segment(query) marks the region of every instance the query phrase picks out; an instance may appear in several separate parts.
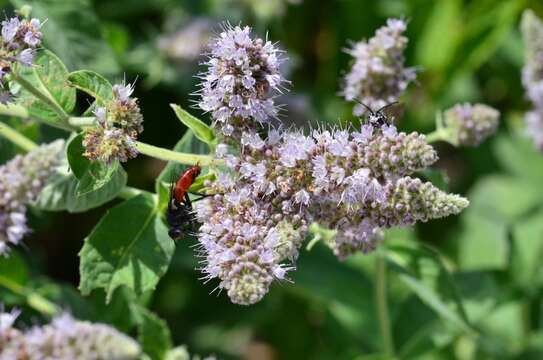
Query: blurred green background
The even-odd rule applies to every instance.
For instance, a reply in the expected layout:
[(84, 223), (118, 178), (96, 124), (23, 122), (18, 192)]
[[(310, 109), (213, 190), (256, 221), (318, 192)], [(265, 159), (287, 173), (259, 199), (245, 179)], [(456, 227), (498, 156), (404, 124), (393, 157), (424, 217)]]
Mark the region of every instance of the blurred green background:
[[(186, 132), (168, 105), (177, 102), (187, 109), (194, 104), (200, 57), (196, 57), (207, 34), (219, 32), (221, 22), (249, 24), (260, 35), (279, 42), (290, 60), (284, 69), (292, 83), (289, 92), (280, 99), (286, 104), (283, 121), (301, 126), (323, 122), (331, 124), (352, 122), (351, 107), (338, 96), (341, 77), (348, 71), (350, 59), (344, 50), (351, 42), (370, 37), (390, 16), (408, 19), (406, 65), (420, 67), (418, 80), (402, 99), (406, 112), (398, 127), (406, 131), (432, 132), (435, 112), (464, 101), (487, 103), (503, 112), (499, 134), (476, 149), (457, 149), (440, 143), (438, 168), (447, 174), (449, 191), (466, 194), (473, 204), (462, 215), (387, 233), (389, 296), (394, 345), (400, 359), (543, 359), (543, 273), (540, 259), (543, 254), (543, 157), (523, 138), (522, 115), (529, 107), (519, 78), (524, 57), (519, 22), (523, 9), (530, 8), (543, 17), (542, 0), (379, 0), (300, 0), (296, 1), (274, 0), (15, 0), (10, 4), (4, 1), (5, 13), (11, 13), (13, 5), (32, 4), (34, 16), (44, 19), (45, 46), (50, 48), (73, 70), (89, 68), (103, 74), (113, 81), (137, 79), (136, 93), (146, 121), (140, 141), (171, 148)], [(194, 238), (179, 241), (171, 267), (154, 294), (143, 300), (169, 324), (175, 344), (186, 344), (192, 353), (215, 354), (220, 358), (273, 359), (384, 359), (374, 303), (374, 255), (360, 255), (339, 263), (324, 246), (318, 245), (309, 252), (303, 250), (291, 281), (275, 284), (262, 302), (248, 308), (232, 305), (224, 294), (211, 293), (217, 283), (202, 284), (193, 253)], [(96, 222), (112, 204), (83, 214), (32, 212), (31, 219), (32, 234), (0, 270), (14, 273), (21, 282), (58, 301), (79, 317), (108, 322), (132, 334), (132, 324), (125, 312), (127, 293), (118, 289), (112, 307), (106, 309), (101, 295), (81, 300), (75, 289), (78, 283), (78, 252)], [(154, 180), (165, 163), (142, 156), (126, 164), (130, 185), (153, 191)], [(43, 142), (66, 134), (28, 124), (17, 125)], [(16, 150), (4, 141), (0, 142), (0, 162), (8, 160)], [(7, 304), (19, 304), (18, 297), (0, 289), (1, 300)], [(28, 309), (25, 316), (31, 322), (39, 316)]]

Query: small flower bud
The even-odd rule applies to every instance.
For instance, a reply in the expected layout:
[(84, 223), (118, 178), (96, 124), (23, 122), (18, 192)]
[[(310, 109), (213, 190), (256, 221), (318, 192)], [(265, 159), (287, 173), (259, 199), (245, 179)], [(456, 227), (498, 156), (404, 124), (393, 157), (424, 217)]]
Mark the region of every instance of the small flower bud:
[(472, 105), (467, 103), (465, 104), (458, 104), (444, 112), (444, 125), (450, 132), (450, 141), (454, 144), (465, 146), (478, 146), (487, 138), (495, 133), (498, 126), (500, 113), (493, 108), (483, 104), (478, 104)]

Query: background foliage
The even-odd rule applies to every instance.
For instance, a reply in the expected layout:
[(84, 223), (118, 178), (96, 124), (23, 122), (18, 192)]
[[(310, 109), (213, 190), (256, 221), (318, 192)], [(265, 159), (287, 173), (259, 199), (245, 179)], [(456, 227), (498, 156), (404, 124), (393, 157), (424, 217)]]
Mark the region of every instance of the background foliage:
[[(460, 216), (387, 233), (385, 254), (390, 265), (388, 275), (393, 340), (399, 358), (434, 359), (539, 359), (543, 354), (543, 270), (540, 259), (543, 252), (543, 159), (522, 136), (522, 113), (528, 108), (519, 79), (524, 53), (518, 25), (522, 11), (529, 7), (543, 17), (543, 3), (535, 0), (440, 0), (324, 1), (310, 0), (288, 5), (279, 0), (184, 0), (15, 0), (3, 3), (7, 12), (26, 3), (32, 5), (34, 16), (48, 20), (44, 26), (45, 46), (54, 51), (71, 71), (84, 68), (98, 71), (112, 81), (138, 79), (136, 91), (146, 121), (142, 141), (171, 149), (185, 133), (168, 104), (178, 103), (189, 109), (196, 86), (197, 61), (172, 60), (159, 46), (160, 40), (196, 18), (207, 18), (217, 31), (222, 21), (242, 22), (275, 40), (288, 52), (291, 89), (282, 101), (287, 102), (285, 121), (300, 125), (320, 121), (342, 124), (353, 120), (350, 107), (338, 96), (339, 80), (348, 67), (349, 57), (343, 51), (350, 41), (370, 37), (387, 17), (409, 18), (407, 64), (421, 67), (418, 84), (411, 87), (404, 101), (406, 112), (399, 128), (424, 132), (431, 131), (435, 112), (462, 101), (484, 102), (503, 112), (500, 134), (476, 149), (456, 149), (446, 145), (438, 146), (440, 157), (438, 167), (447, 173), (449, 190), (467, 195), (472, 206)], [(79, 283), (78, 253), (89, 233), (90, 239), (83, 251), (98, 251), (92, 246), (100, 231), (90, 233), (103, 214), (119, 201), (115, 200), (85, 213), (32, 211), (31, 218), (33, 233), (9, 259), (0, 259), (0, 275), (26, 289), (17, 294), (0, 287), (0, 302), (25, 308), (28, 321), (42, 316), (30, 308), (33, 293), (46, 296), (81, 318), (107, 322), (133, 335), (139, 326), (147, 352), (159, 360), (170, 340), (161, 320), (149, 312), (135, 310), (147, 306), (167, 323), (174, 345), (187, 344), (192, 353), (215, 354), (222, 358), (347, 359), (380, 359), (382, 346), (374, 301), (374, 255), (358, 255), (341, 264), (323, 245), (302, 253), (291, 283), (276, 284), (262, 302), (248, 308), (230, 304), (226, 296), (210, 295), (216, 284), (202, 284), (193, 252), (194, 239), (181, 240), (173, 250), (168, 238), (153, 240), (164, 246), (164, 256), (172, 256), (171, 264), (154, 293), (145, 288), (135, 289), (138, 295), (108, 279), (99, 290), (83, 298), (75, 288)], [(152, 191), (164, 163), (142, 156), (127, 163), (128, 184)], [(118, 212), (130, 212), (136, 217), (151, 217), (152, 226), (164, 226), (148, 205), (145, 196), (139, 196), (110, 211), (101, 221), (115, 223)], [(37, 141), (47, 141), (66, 134), (52, 128), (11, 120), (12, 124)], [(202, 144), (186, 135), (177, 148), (201, 153)], [(12, 157), (17, 149), (0, 138), (0, 163)], [(70, 209), (69, 199), (57, 209)], [(96, 204), (110, 200), (88, 198)], [(105, 306), (106, 291), (112, 302)], [(124, 171), (117, 182), (124, 184)], [(82, 283), (83, 295), (90, 290)]]

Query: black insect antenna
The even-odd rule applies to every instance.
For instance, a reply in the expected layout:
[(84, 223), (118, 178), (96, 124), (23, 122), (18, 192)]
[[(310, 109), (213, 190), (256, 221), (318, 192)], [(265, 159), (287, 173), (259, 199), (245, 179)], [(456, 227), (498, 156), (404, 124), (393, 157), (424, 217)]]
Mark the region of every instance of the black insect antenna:
[[(357, 99), (353, 99), (355, 102), (365, 107), (370, 113), (370, 115), (374, 116), (377, 113), (373, 111), (369, 106), (362, 102)], [(380, 108), (379, 112), (381, 110)]]
[(399, 104), (398, 100), (393, 102), (389, 103), (383, 106), (379, 109), (375, 112), (377, 113), (380, 113), (381, 112), (389, 107)]

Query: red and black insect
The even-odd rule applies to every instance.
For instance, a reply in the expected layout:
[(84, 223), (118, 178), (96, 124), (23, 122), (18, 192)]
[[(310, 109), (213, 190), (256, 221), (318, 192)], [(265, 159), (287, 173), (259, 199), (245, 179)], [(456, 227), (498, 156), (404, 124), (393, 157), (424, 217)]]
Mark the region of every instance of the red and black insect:
[(194, 182), (201, 172), (201, 168), (197, 165), (187, 169), (181, 174), (176, 182), (171, 184), (170, 195), (170, 201), (169, 201), (166, 215), (167, 221), (170, 226), (169, 235), (173, 240), (177, 240), (183, 237), (185, 229), (188, 227), (195, 233), (196, 220), (192, 206), (191, 200), (188, 194), (188, 190)]

